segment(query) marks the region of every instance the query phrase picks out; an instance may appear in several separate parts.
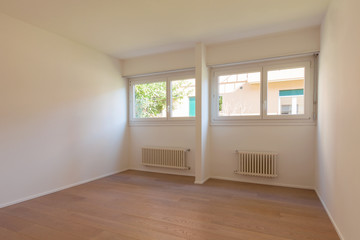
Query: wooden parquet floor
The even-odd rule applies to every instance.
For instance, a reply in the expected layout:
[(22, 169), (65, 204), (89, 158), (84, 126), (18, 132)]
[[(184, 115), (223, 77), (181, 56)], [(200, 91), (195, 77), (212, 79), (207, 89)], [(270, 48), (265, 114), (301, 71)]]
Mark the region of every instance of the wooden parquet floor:
[(217, 180), (210, 180), (202, 185), (195, 185), (193, 177), (178, 176), (134, 171), (127, 171), (52, 194), (0, 209), (0, 240), (80, 240), (84, 239), (99, 240), (179, 240), (183, 239), (202, 240), (331, 240), (339, 239), (324, 209), (314, 191)]

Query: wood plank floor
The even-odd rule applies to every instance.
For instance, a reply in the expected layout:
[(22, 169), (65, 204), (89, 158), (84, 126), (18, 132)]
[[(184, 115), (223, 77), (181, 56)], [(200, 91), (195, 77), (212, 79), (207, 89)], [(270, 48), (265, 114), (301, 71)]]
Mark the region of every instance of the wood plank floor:
[(136, 240), (178, 240), (182, 239), (205, 240), (231, 240), (235, 239), (250, 240), (330, 240), (339, 239), (327, 215), (314, 191), (216, 180), (210, 180), (203, 185), (195, 185), (192, 177), (177, 176), (133, 171), (128, 171), (42, 197), (4, 208), (0, 210), (0, 239), (9, 240), (73, 240), (77, 239), (110, 240), (123, 239)]

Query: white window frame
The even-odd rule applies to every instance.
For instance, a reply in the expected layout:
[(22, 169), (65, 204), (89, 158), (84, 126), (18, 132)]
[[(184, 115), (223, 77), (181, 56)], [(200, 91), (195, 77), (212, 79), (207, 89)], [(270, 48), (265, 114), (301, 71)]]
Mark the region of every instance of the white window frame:
[[(212, 89), (211, 94), (211, 125), (310, 125), (315, 125), (314, 116), (314, 82), (315, 84), (314, 69), (315, 61), (314, 56), (304, 56), (302, 57), (287, 57), (286, 59), (254, 61), (253, 63), (245, 63), (233, 64), (230, 66), (226, 66), (212, 67), (211, 72), (212, 81), (211, 82)], [(218, 77), (221, 76), (254, 71), (254, 69), (260, 69), (261, 74), (261, 78), (260, 82), (261, 86), (260, 95), (260, 116), (219, 116), (218, 106), (219, 90)], [(295, 68), (304, 66), (305, 70), (304, 105), (305, 109), (304, 114), (294, 115), (267, 115), (267, 71), (279, 69)]]
[[(215, 104), (212, 104), (212, 109), (214, 114), (213, 119), (220, 120), (226, 119), (232, 121), (241, 119), (246, 120), (250, 120), (261, 119), (261, 115), (262, 109), (261, 102), (260, 105), (260, 110), (259, 115), (255, 115), (253, 116), (249, 115), (245, 116), (219, 116), (219, 110), (218, 112), (219, 102), (219, 90), (218, 77), (220, 76), (247, 73), (260, 72), (260, 76), (262, 72), (262, 70), (261, 66), (253, 66), (244, 65), (235, 67), (228, 68), (224, 68), (218, 71), (214, 72), (213, 77), (214, 75), (214, 81), (215, 81), (212, 89), (214, 90), (213, 95), (217, 95), (216, 99), (214, 99)], [(260, 81), (260, 98), (262, 94), (262, 76), (261, 76)]]
[[(309, 91), (312, 93), (311, 82), (310, 69), (311, 65), (310, 61), (301, 61), (297, 62), (292, 62), (281, 64), (276, 64), (268, 66), (264, 66), (263, 69), (264, 84), (263, 85), (264, 89), (263, 90), (263, 119), (298, 119), (307, 120), (311, 118), (312, 110), (310, 113), (312, 102), (312, 98), (313, 94), (309, 94), (306, 93)], [(300, 68), (304, 67), (305, 71), (304, 78), (305, 76), (304, 91), (304, 114), (288, 115), (267, 115), (267, 90), (268, 84), (266, 84), (268, 81), (267, 77), (267, 72), (274, 70), (279, 70), (295, 68)]]
[[(146, 76), (132, 77), (128, 77), (129, 83), (129, 124), (132, 125), (194, 125), (195, 123), (196, 116), (192, 117), (171, 117), (172, 109), (172, 99), (171, 82), (174, 81), (188, 79), (195, 79), (195, 72), (191, 70), (192, 71), (185, 71), (169, 73), (158, 74)], [(152, 118), (134, 118), (134, 109), (135, 107), (134, 102), (135, 90), (134, 86), (139, 84), (150, 83), (154, 83), (157, 82), (166, 82), (166, 117)]]
[[(293, 101), (295, 97), (296, 100), (296, 97), (303, 96), (305, 95), (293, 95), (291, 96), (280, 96), (278, 100), (278, 114), (281, 114), (282, 110), (281, 109), (281, 99), (287, 98), (291, 98), (292, 102), (293, 105)], [(292, 104), (291, 107), (293, 106)]]

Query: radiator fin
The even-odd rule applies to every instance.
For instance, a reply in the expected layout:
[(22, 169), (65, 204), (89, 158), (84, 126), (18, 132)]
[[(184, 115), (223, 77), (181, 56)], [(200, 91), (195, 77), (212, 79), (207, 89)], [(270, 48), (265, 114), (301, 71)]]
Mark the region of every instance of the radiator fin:
[(235, 171), (236, 174), (246, 175), (250, 176), (269, 177), (277, 177), (277, 165), (276, 167), (278, 155), (277, 153), (263, 152), (249, 152), (237, 151), (238, 157), (238, 167)]
[(142, 150), (142, 164), (146, 166), (157, 167), (161, 167), (179, 169), (188, 170), (191, 168), (187, 166), (186, 159), (186, 152), (191, 150), (190, 149), (180, 148), (155, 147), (143, 147)]

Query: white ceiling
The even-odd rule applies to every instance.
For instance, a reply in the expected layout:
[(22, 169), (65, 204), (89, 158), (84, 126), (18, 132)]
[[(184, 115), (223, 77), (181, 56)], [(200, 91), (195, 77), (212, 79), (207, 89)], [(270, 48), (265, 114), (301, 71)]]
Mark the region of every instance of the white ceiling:
[(126, 58), (155, 53), (192, 47), (197, 42), (213, 43), (281, 31), (318, 25), (320, 24), (330, 0), (0, 0), (0, 12), (97, 49), (110, 55), (120, 58)]

